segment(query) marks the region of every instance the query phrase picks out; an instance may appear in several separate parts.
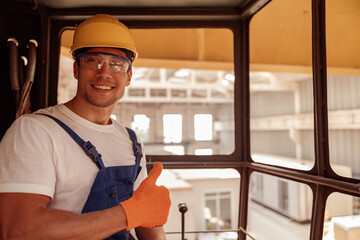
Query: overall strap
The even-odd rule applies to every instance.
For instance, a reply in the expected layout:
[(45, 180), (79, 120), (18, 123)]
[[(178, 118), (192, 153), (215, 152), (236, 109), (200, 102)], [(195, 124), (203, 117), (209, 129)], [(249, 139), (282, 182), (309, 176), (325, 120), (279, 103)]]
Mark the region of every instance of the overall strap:
[(97, 151), (95, 146), (90, 143), (92, 142), (89, 141), (85, 142), (81, 137), (76, 134), (73, 130), (60, 120), (50, 115), (41, 113), (37, 113), (46, 116), (52, 119), (62, 127), (73, 139), (83, 150), (92, 160), (98, 167), (100, 169), (106, 168), (105, 167), (101, 158), (101, 154)]
[(142, 149), (141, 145), (137, 140), (137, 138), (135, 132), (131, 129), (126, 127), (127, 132), (128, 131), (130, 138), (132, 142), (134, 154), (136, 158), (136, 164), (139, 165), (140, 163), (140, 161), (143, 155), (142, 154)]

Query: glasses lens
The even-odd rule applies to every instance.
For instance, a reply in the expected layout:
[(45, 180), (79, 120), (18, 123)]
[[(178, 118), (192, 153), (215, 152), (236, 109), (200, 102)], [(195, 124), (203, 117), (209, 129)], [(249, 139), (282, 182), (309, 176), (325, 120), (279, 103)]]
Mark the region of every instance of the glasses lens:
[(120, 58), (118, 59), (113, 59), (109, 62), (110, 70), (112, 70), (114, 72), (126, 72), (128, 70), (129, 64), (126, 60)]
[(121, 56), (119, 56), (107, 53), (85, 53), (81, 55), (80, 56), (80, 63), (84, 68), (94, 70), (100, 70), (106, 61), (110, 71), (118, 73), (119, 72), (124, 72), (128, 71), (130, 64), (129, 60), (128, 59)]
[(101, 68), (104, 60), (99, 56), (94, 54), (88, 54), (80, 57), (80, 62), (81, 66), (82, 66), (87, 69), (96, 70)]

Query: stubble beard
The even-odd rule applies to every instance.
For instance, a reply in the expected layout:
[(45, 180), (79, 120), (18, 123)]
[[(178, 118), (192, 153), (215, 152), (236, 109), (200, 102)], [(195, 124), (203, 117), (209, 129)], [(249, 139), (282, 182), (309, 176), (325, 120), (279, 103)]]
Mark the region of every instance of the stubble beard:
[(106, 101), (102, 101), (102, 99), (99, 100), (98, 98), (91, 96), (93, 95), (87, 94), (84, 97), (85, 101), (92, 105), (96, 107), (103, 108), (105, 108), (113, 106), (115, 104), (122, 98), (123, 94), (120, 95), (122, 96), (116, 97), (118, 96), (114, 96), (110, 99)]

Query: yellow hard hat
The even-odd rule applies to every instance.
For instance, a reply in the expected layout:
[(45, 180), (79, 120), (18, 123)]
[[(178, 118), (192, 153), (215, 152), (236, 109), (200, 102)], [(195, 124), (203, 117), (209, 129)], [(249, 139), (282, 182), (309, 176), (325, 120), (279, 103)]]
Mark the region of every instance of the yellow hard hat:
[(105, 14), (98, 14), (94, 16), (89, 18), (78, 26), (75, 32), (73, 40), (73, 44), (71, 47), (71, 53), (74, 54), (74, 51), (78, 49), (92, 47), (100, 47), (121, 48), (126, 49), (132, 52), (134, 56), (134, 60), (138, 56), (130, 30), (123, 24), (117, 20), (117, 19)]

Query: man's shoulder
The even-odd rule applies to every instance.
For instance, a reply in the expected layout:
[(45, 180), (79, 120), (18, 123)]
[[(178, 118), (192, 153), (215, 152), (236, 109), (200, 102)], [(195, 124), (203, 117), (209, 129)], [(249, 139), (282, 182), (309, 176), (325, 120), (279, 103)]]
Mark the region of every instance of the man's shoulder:
[(60, 105), (51, 106), (44, 108), (38, 110), (31, 114), (39, 115), (40, 114), (44, 114), (57, 115), (61, 113), (61, 109), (65, 106), (62, 104), (58, 104)]
[(113, 119), (112, 118), (113, 125), (116, 130), (117, 131), (121, 132), (125, 135), (128, 135), (127, 127), (118, 121)]
[(57, 111), (56, 109), (57, 107), (53, 106), (55, 107), (50, 107), (38, 110), (36, 112), (23, 115), (14, 121), (11, 126), (8, 130), (7, 132), (14, 134), (17, 132), (21, 132), (22, 133), (38, 131), (42, 129), (45, 130), (50, 128), (54, 125), (48, 123), (51, 122), (48, 118), (38, 113), (40, 113), (53, 115), (57, 115), (53, 113)]

